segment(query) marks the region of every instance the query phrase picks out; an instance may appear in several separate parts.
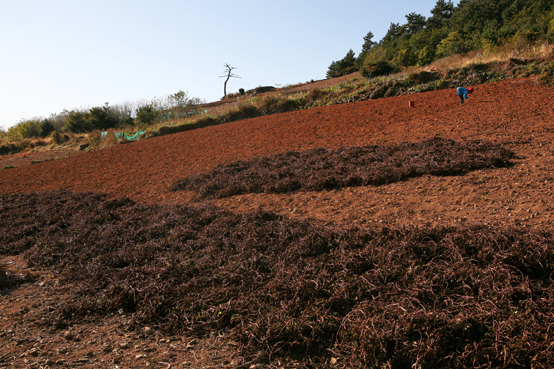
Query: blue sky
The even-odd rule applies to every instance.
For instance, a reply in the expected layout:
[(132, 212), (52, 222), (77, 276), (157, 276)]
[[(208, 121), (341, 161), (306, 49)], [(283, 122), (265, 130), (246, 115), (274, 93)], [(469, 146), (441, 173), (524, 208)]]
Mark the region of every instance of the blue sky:
[(162, 98), (181, 90), (188, 92), (189, 96), (202, 98), (209, 102), (219, 100), (223, 95), (223, 66), (227, 63), (238, 69), (233, 72), (242, 78), (228, 81), (227, 93), (268, 85), (286, 85), (324, 78), (331, 61), (342, 59), (351, 47), (358, 54), (361, 50), (364, 36), (370, 31), (374, 33), (374, 41), (380, 41), (392, 23), (405, 23), (405, 15), (413, 11), (428, 17), (437, 0), (389, 0), (385, 1), (359, 0), (330, 1), (326, 0), (195, 0), (150, 0), (0, 0), (0, 127), (6, 128), (23, 119), (48, 116), (66, 109), (100, 106), (108, 102), (112, 105)]

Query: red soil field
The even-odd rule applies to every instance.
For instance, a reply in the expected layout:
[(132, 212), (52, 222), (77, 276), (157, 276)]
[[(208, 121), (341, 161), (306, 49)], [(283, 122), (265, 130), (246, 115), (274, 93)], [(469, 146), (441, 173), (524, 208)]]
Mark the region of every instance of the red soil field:
[[(297, 217), (311, 217), (329, 221), (343, 221), (363, 224), (375, 222), (389, 224), (444, 224), (452, 222), (513, 223), (535, 226), (552, 224), (550, 201), (554, 190), (554, 173), (552, 152), (554, 98), (552, 88), (540, 87), (534, 79), (521, 79), (478, 86), (467, 103), (461, 106), (453, 91), (449, 90), (325, 107), (257, 118), (165, 136), (62, 159), (0, 171), (0, 193), (42, 191), (62, 188), (74, 191), (104, 192), (114, 197), (127, 196), (136, 201), (148, 203), (189, 203), (193, 197), (191, 193), (173, 192), (168, 189), (174, 181), (190, 174), (206, 171), (217, 165), (292, 150), (300, 151), (320, 147), (331, 149), (346, 146), (420, 141), (437, 135), (452, 140), (483, 139), (502, 144), (517, 153), (519, 159), (516, 167), (476, 172), (460, 177), (425, 177), (381, 187), (363, 187), (316, 193), (303, 192), (275, 195), (246, 195), (214, 201), (216, 205), (238, 211), (260, 208)], [(0, 165), (9, 165), (9, 159), (4, 159)], [(408, 107), (408, 100), (414, 102), (414, 108)]]
[[(554, 219), (553, 195), (554, 191), (554, 89), (540, 86), (534, 77), (476, 86), (470, 100), (461, 106), (453, 90), (440, 91), (324, 107), (245, 120), (151, 139), (31, 165), (23, 154), (16, 157), (0, 157), (0, 167), (17, 164), (17, 168), (0, 170), (0, 194), (61, 189), (107, 193), (109, 197), (127, 196), (138, 202), (153, 204), (190, 204), (198, 201), (193, 193), (168, 189), (177, 179), (212, 169), (217, 165), (294, 150), (299, 151), (321, 147), (331, 149), (347, 146), (421, 141), (437, 136), (458, 141), (481, 139), (501, 144), (517, 154), (514, 167), (474, 171), (463, 176), (445, 177), (426, 176), (379, 187), (358, 187), (319, 192), (298, 192), (286, 194), (250, 194), (209, 201), (212, 205), (238, 212), (262, 209), (296, 218), (313, 218), (321, 221), (370, 226), (475, 224), (512, 225), (551, 230)], [(46, 330), (33, 322), (40, 319), (40, 312), (63, 297), (63, 291), (53, 296), (49, 288), (57, 282), (44, 271), (28, 269), (22, 257), (1, 256), (0, 266), (20, 275), (30, 272), (38, 282), (23, 285), (0, 298), (0, 367), (116, 367), (193, 368), (240, 367), (228, 356), (234, 351), (232, 342), (216, 336), (200, 340), (185, 341), (177, 337), (167, 337), (158, 332), (126, 332), (123, 327), (125, 316), (114, 316), (100, 324), (83, 323), (73, 327), (71, 335)], [(333, 357), (328, 366), (345, 367)], [(41, 358), (34, 348), (51, 354)], [(282, 365), (276, 362), (273, 367), (292, 367)], [(96, 364), (88, 364), (91, 357)]]

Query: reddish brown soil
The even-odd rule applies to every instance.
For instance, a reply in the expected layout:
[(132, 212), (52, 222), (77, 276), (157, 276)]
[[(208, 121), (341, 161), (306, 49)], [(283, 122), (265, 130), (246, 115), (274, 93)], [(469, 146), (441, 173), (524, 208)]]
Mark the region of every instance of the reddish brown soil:
[[(316, 147), (334, 148), (348, 146), (421, 140), (437, 135), (454, 140), (485, 139), (503, 144), (523, 157), (514, 168), (472, 173), (466, 176), (441, 178), (428, 177), (376, 188), (356, 188), (320, 193), (301, 192), (288, 195), (247, 195), (214, 202), (218, 205), (239, 211), (258, 208), (333, 221), (397, 223), (439, 223), (463, 221), (502, 223), (522, 222), (531, 226), (552, 222), (549, 204), (553, 190), (554, 177), (552, 150), (554, 97), (551, 88), (538, 87), (534, 79), (524, 79), (479, 86), (466, 104), (460, 105), (452, 91), (431, 92), (416, 95), (325, 107), (246, 120), (124, 145), (73, 157), (0, 171), (0, 193), (40, 191), (62, 188), (75, 191), (106, 192), (113, 196), (128, 196), (139, 202), (158, 203), (187, 203), (192, 194), (168, 191), (169, 186), (177, 179), (212, 168), (218, 164), (291, 150), (304, 150)], [(407, 107), (410, 99), (416, 103), (414, 108)]]
[[(212, 201), (215, 205), (235, 211), (262, 209), (301, 218), (366, 225), (441, 225), (465, 223), (470, 224), (517, 224), (528, 227), (551, 229), (554, 216), (552, 201), (554, 190), (554, 89), (539, 86), (534, 78), (478, 86), (468, 102), (462, 106), (452, 90), (325, 107), (246, 120), (152, 139), (47, 162), (0, 171), (0, 193), (42, 191), (62, 188), (74, 191), (105, 192), (114, 197), (127, 196), (139, 202), (152, 203), (189, 203), (195, 199), (192, 193), (170, 191), (169, 187), (174, 181), (190, 174), (206, 171), (217, 165), (286, 151), (423, 140), (437, 135), (454, 140), (483, 139), (503, 144), (518, 155), (515, 167), (480, 171), (457, 177), (423, 177), (379, 187), (361, 187), (323, 192), (300, 192), (289, 194), (252, 194)], [(68, 340), (59, 334), (53, 335), (34, 323), (59, 295), (51, 293), (61, 288), (47, 273), (35, 271), (37, 280), (1, 297), (0, 312), (0, 367), (54, 366), (63, 361), (70, 366), (99, 367), (143, 367), (148, 364), (157, 368), (206, 367), (237, 366), (227, 355), (233, 349), (224, 337), (213, 337), (201, 342), (184, 342), (178, 337), (163, 337), (158, 334), (127, 333), (122, 329), (125, 316), (115, 316), (101, 326), (84, 324), (74, 328), (78, 339)], [(26, 273), (22, 258), (5, 257), (0, 263), (13, 273)], [(408, 100), (414, 101), (415, 107), (408, 108)]]
[(42, 147), (39, 149), (34, 149), (30, 148), (16, 154), (8, 155), (0, 155), (0, 169), (13, 169), (19, 167), (51, 161), (85, 153), (84, 151), (80, 151), (73, 148), (65, 147), (62, 146), (52, 150)]

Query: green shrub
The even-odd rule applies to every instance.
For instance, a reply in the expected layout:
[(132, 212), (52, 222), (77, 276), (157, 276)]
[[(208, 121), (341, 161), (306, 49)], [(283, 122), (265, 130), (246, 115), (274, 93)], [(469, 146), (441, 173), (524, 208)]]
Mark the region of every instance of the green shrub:
[(286, 112), (296, 110), (301, 106), (300, 102), (294, 99), (291, 99), (285, 96), (265, 96), (260, 102), (258, 108), (260, 112), (260, 115), (265, 114), (272, 114)]
[(219, 122), (218, 121), (215, 117), (210, 116), (207, 116), (203, 117), (194, 123), (194, 127), (199, 128), (215, 125)]
[(223, 122), (231, 122), (239, 120), (242, 118), (242, 114), (237, 110), (230, 110), (220, 116), (220, 121)]
[(250, 102), (246, 102), (242, 103), (242, 101), (238, 106), (238, 110), (242, 115), (245, 118), (255, 117), (255, 116), (259, 115), (258, 110), (258, 108)]
[(259, 108), (264, 114), (268, 114), (276, 109), (277, 102), (280, 98), (276, 96), (264, 96), (261, 100), (259, 104)]
[(13, 140), (19, 140), (28, 138), (39, 137), (41, 134), (41, 119), (32, 119), (30, 120), (23, 120), (8, 129), (8, 131), (6, 135), (8, 139)]
[[(74, 111), (68, 112), (64, 117), (65, 122), (64, 129), (73, 133), (83, 133), (90, 132), (94, 130), (105, 130), (122, 126), (130, 125), (133, 121), (128, 112), (117, 107), (112, 109), (106, 102), (106, 105), (101, 107), (94, 107), (86, 111)], [(56, 128), (55, 124), (52, 128)]]
[(293, 99), (283, 98), (279, 100), (277, 104), (277, 112), (285, 112), (292, 111), (297, 109), (297, 101)]
[(103, 107), (97, 107), (91, 108), (88, 114), (87, 118), (89, 122), (92, 129), (105, 130), (110, 128), (114, 128), (118, 126), (118, 118), (113, 113), (107, 104)]
[(418, 57), (418, 64), (422, 66), (430, 64), (434, 59), (435, 57), (435, 49), (429, 46), (426, 46), (419, 52)]
[(93, 128), (93, 127), (89, 119), (89, 115), (87, 113), (79, 111), (71, 111), (68, 115), (66, 120), (65, 129), (71, 132), (76, 133), (81, 133), (90, 132)]
[(367, 78), (379, 76), (386, 75), (393, 73), (396, 69), (392, 64), (387, 61), (381, 61), (374, 63), (368, 63), (364, 65), (361, 71), (362, 76)]
[(155, 130), (148, 130), (146, 134), (142, 137), (146, 139), (170, 134), (172, 134), (192, 130), (205, 127), (219, 124), (223, 122), (223, 120), (212, 116), (204, 116), (194, 123), (188, 123), (176, 125), (164, 125), (159, 127)]
[(54, 125), (48, 120), (46, 119), (42, 121), (40, 127), (40, 136), (44, 138), (45, 137), (49, 136), (55, 129)]
[(145, 105), (138, 108), (136, 120), (139, 123), (150, 125), (157, 122), (160, 114), (160, 112), (153, 108), (152, 104), (148, 104), (150, 105)]
[(162, 126), (158, 128), (157, 135), (164, 135), (182, 132), (193, 129), (195, 125), (189, 124), (184, 124), (180, 125), (170, 125)]
[(407, 48), (399, 51), (394, 60), (395, 64), (398, 65), (406, 67), (415, 65), (416, 64), (418, 60), (418, 56), (416, 56), (411, 48)]

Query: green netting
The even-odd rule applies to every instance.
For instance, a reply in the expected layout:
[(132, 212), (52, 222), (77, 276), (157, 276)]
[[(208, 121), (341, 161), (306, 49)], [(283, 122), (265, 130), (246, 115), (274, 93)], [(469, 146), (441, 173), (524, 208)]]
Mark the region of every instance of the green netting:
[[(147, 131), (137, 131), (134, 135), (130, 136), (128, 135), (124, 132), (115, 132), (115, 136), (117, 140), (124, 137), (129, 141), (137, 141), (141, 135), (145, 133)], [(102, 133), (101, 131), (101, 137), (103, 138), (107, 135), (107, 131), (103, 131)]]

